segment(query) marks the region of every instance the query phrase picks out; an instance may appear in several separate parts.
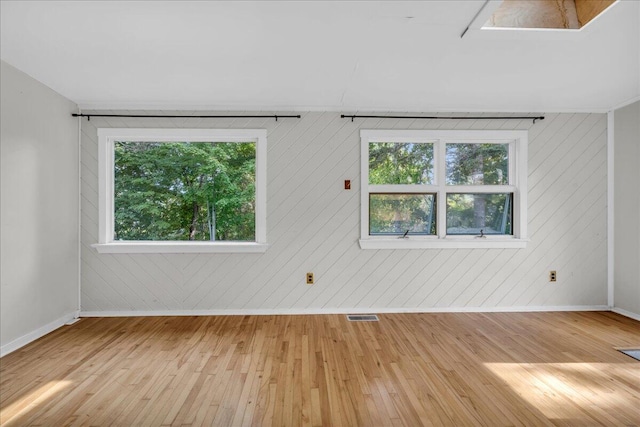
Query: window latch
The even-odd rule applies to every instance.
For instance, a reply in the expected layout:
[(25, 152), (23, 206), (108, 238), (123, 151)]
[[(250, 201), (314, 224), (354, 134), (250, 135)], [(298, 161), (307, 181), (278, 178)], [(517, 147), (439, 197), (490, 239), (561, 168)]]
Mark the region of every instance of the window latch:
[(486, 237), (483, 232), (483, 229), (481, 229), (480, 232), (480, 234), (475, 236), (475, 238), (486, 238)]
[(406, 231), (403, 235), (398, 237), (398, 239), (407, 239), (410, 237), (408, 236), (409, 230), (406, 230)]

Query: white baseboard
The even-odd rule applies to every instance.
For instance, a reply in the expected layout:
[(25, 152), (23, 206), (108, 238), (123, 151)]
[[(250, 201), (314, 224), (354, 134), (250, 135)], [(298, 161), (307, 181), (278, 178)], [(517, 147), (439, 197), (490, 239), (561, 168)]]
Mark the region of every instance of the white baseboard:
[(630, 318), (635, 320), (640, 321), (640, 314), (634, 313), (620, 308), (614, 307), (612, 307), (611, 310), (613, 312)]
[(8, 354), (13, 352), (26, 345), (42, 337), (72, 321), (78, 318), (80, 312), (74, 311), (63, 316), (37, 329), (14, 340), (0, 347), (0, 357), (3, 357)]
[(301, 308), (291, 309), (229, 309), (207, 310), (172, 310), (150, 311), (88, 311), (80, 312), (80, 317), (134, 317), (157, 316), (209, 316), (232, 315), (302, 315), (335, 314), (406, 313), (465, 313), (496, 312), (542, 312), (565, 311), (610, 311), (609, 307), (604, 305), (596, 306), (551, 306), (497, 307), (438, 307), (416, 308), (311, 308), (305, 309)]

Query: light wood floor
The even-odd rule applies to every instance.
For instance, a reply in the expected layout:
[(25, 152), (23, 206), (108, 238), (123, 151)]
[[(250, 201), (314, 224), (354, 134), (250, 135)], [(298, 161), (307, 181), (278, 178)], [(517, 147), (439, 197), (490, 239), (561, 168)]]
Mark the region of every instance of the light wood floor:
[(348, 323), (342, 315), (130, 318), (91, 318), (65, 327), (1, 359), (1, 424), (7, 426), (114, 425), (127, 426), (150, 425), (269, 425), (274, 426), (305, 425), (366, 426), (407, 425), (495, 426), (510, 425), (640, 425), (640, 363), (613, 348), (640, 346), (640, 323), (612, 313), (476, 313), (472, 314), (383, 314), (379, 323)]

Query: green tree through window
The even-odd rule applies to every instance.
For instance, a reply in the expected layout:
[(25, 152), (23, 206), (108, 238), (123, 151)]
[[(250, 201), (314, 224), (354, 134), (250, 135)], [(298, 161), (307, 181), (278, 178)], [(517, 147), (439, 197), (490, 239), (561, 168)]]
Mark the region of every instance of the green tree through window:
[[(369, 183), (375, 185), (405, 185), (428, 184), (433, 183), (433, 157), (434, 151), (432, 143), (411, 143), (378, 142), (369, 144)], [(434, 195), (420, 194), (409, 195), (393, 194), (372, 194), (370, 198), (370, 234), (374, 235), (385, 234), (436, 234), (436, 216), (433, 209), (435, 201)]]
[(431, 184), (433, 180), (433, 144), (427, 143), (404, 143), (383, 142), (369, 144), (369, 184)]
[(255, 168), (256, 150), (254, 142), (149, 142), (121, 141), (114, 144), (114, 240), (154, 240), (255, 241)]
[(509, 150), (507, 144), (474, 144), (456, 143), (454, 144), (446, 144), (446, 166), (447, 170), (446, 177), (447, 184), (456, 185), (507, 185), (509, 182), (508, 174)]

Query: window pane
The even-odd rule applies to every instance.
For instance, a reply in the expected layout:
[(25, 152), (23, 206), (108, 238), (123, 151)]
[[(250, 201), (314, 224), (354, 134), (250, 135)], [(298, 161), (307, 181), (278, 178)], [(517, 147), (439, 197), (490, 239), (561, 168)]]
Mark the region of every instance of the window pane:
[(383, 143), (369, 143), (369, 183), (381, 185), (388, 184), (433, 184), (433, 143), (401, 143), (383, 142)]
[(255, 143), (209, 142), (116, 142), (114, 149), (114, 232), (114, 240), (192, 240), (255, 241)]
[(508, 185), (509, 181), (508, 176), (508, 160), (509, 144), (473, 144), (453, 143), (451, 144), (446, 144), (446, 183), (450, 185)]
[(410, 235), (431, 235), (436, 234), (436, 219), (435, 194), (370, 194), (369, 216), (370, 220), (370, 235), (402, 235), (408, 231)]
[(446, 210), (447, 224), (447, 234), (457, 235), (466, 234), (479, 235), (481, 231), (485, 234), (512, 235), (512, 202), (513, 198), (511, 193), (495, 194), (472, 194), (448, 193)]

